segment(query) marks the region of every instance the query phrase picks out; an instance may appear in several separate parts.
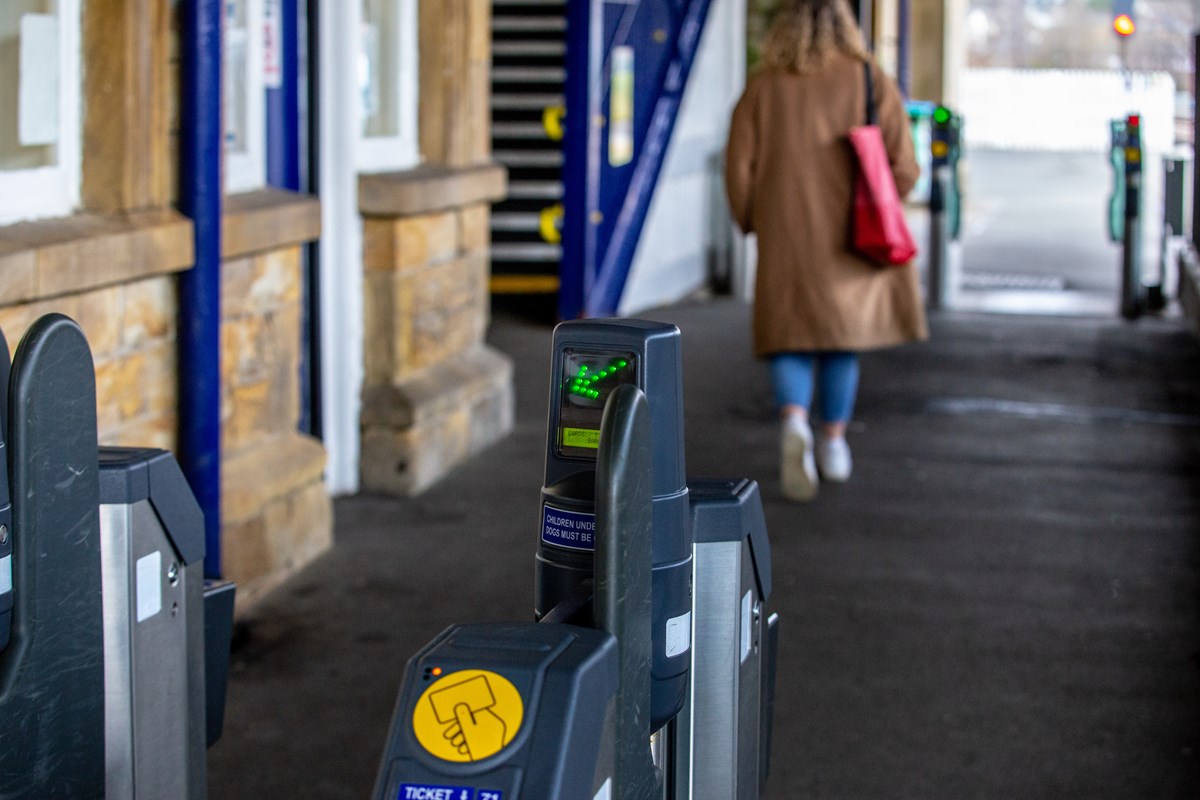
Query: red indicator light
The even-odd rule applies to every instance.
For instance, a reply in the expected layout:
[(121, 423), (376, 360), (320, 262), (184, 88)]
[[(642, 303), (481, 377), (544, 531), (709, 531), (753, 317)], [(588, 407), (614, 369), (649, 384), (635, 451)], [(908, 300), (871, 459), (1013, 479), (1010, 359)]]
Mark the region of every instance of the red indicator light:
[(1131, 36), (1135, 31), (1136, 27), (1134, 21), (1128, 14), (1121, 14), (1114, 18), (1113, 23), (1113, 28), (1116, 33), (1123, 37)]
[(1140, 115), (1129, 115), (1127, 118), (1127, 126), (1132, 127), (1140, 127)]

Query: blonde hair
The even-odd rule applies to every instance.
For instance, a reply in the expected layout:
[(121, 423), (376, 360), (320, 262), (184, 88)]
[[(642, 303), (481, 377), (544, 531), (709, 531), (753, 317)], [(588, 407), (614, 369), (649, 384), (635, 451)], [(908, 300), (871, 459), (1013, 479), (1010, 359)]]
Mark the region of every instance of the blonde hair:
[(847, 0), (784, 0), (765, 38), (763, 48), (763, 59), (766, 65), (801, 73), (810, 72), (824, 65), (836, 50), (865, 61), (869, 56), (854, 14)]

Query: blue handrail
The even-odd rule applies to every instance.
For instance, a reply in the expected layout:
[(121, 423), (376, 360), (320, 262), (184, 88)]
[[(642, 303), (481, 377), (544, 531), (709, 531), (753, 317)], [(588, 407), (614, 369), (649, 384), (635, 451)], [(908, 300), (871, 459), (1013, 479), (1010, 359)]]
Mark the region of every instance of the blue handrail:
[[(567, 42), (566, 137), (564, 149), (564, 221), (562, 283), (559, 312), (562, 318), (613, 316), (617, 312), (667, 150), (710, 7), (710, 0), (669, 0), (654, 2), (616, 3), (595, 0), (570, 5)], [(633, 111), (633, 159), (628, 163), (613, 164), (605, 155), (610, 127), (605, 113), (611, 100), (611, 55), (615, 47), (631, 48), (634, 66)]]

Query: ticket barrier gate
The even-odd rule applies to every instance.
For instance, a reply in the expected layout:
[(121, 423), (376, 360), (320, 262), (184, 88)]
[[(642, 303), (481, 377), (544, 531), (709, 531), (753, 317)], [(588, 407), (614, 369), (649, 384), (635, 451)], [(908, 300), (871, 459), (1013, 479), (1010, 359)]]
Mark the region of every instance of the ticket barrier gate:
[(757, 485), (748, 480), (687, 482), (683, 480), (682, 385), (678, 328), (661, 323), (610, 320), (562, 323), (555, 331), (546, 466), (537, 557), (535, 610), (540, 622), (452, 626), (408, 662), (373, 795), (376, 800), (606, 800), (610, 798), (756, 798), (762, 795), (768, 770), (778, 618), (766, 612), (770, 591), (770, 552)]
[(1109, 200), (1109, 220), (1110, 238), (1121, 245), (1120, 312), (1125, 319), (1137, 319), (1147, 308), (1147, 289), (1143, 284), (1141, 215), (1142, 207), (1142, 172), (1143, 152), (1140, 114), (1132, 113), (1123, 119), (1110, 121), (1110, 163), (1113, 169), (1113, 188)]
[(963, 116), (940, 104), (933, 109), (930, 141), (929, 210), (929, 241), (927, 263), (928, 282), (927, 303), (931, 308), (944, 308), (950, 303), (952, 288), (956, 281), (951, 275), (949, 242), (959, 240), (961, 232), (962, 204), (961, 160), (963, 144)]
[(0, 529), (0, 586), (6, 595), (4, 637), (0, 642), (0, 798), (106, 800), (202, 800), (205, 796), (205, 750), (220, 734), (233, 608), (232, 584), (203, 584), (204, 527), (201, 512), (174, 458), (162, 450), (98, 448), (94, 369), (88, 344), (77, 324), (58, 314), (37, 320), (18, 347), (9, 375), (8, 349), (0, 333), (0, 450), (7, 444), (8, 459), (0, 458)]

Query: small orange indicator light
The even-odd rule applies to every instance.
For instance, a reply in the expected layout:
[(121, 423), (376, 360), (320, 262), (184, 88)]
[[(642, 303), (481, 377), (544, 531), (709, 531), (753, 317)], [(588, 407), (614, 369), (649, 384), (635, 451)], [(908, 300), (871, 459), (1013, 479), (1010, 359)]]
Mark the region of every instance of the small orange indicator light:
[(934, 141), (931, 145), (931, 151), (933, 156), (940, 158), (945, 157), (949, 151), (949, 147), (947, 143), (942, 141)]
[(435, 677), (437, 677), (441, 675), (443, 671), (441, 667), (435, 667), (431, 670), (431, 674)]
[(1115, 32), (1121, 36), (1130, 36), (1135, 32), (1136, 28), (1134, 21), (1128, 14), (1121, 14), (1116, 17), (1113, 22), (1113, 28)]

